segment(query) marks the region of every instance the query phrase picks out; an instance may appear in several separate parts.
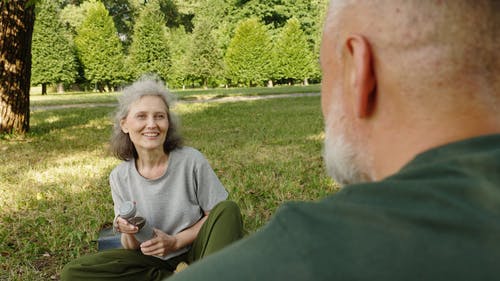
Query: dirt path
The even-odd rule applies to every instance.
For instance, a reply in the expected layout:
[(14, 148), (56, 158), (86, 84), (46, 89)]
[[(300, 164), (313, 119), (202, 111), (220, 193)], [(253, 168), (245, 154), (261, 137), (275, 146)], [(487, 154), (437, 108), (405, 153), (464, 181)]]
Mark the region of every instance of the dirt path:
[[(319, 96), (319, 93), (299, 93), (297, 94), (279, 94), (275, 95), (255, 96), (231, 96), (219, 98), (200, 99), (194, 100), (179, 100), (178, 103), (216, 103), (233, 102), (248, 101), (268, 99), (288, 98), (301, 97), (308, 97)], [(96, 103), (94, 104), (72, 104), (60, 105), (38, 106), (32, 106), (30, 111), (56, 110), (57, 109), (80, 108), (105, 107), (114, 107), (118, 104), (114, 103)]]

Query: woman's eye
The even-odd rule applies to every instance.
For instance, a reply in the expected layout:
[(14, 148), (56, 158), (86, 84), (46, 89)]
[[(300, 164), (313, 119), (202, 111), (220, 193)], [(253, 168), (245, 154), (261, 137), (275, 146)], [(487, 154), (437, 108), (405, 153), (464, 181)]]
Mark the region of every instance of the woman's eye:
[(145, 119), (146, 117), (146, 115), (142, 114), (140, 114), (135, 116), (139, 119)]
[(161, 120), (166, 118), (164, 114), (157, 114), (159, 115), (155, 115), (155, 119)]

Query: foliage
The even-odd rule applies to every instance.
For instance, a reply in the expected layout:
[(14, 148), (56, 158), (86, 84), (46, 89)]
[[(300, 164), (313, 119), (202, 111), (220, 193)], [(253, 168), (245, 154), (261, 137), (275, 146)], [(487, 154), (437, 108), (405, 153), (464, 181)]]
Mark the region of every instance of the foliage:
[(134, 27), (133, 41), (130, 48), (130, 55), (129, 59), (130, 67), (134, 73), (134, 78), (137, 78), (146, 73), (152, 73), (156, 74), (164, 80), (168, 78), (168, 70), (170, 66), (170, 53), (167, 38), (167, 34), (164, 17), (160, 10), (159, 2), (154, 0), (148, 2), (142, 10)]
[(184, 28), (180, 27), (175, 29), (174, 28), (170, 29), (169, 39), (169, 48), (171, 55), (171, 63), (170, 70), (168, 75), (168, 79), (169, 87), (176, 87), (178, 88), (185, 87), (190, 77), (190, 71), (189, 67), (191, 64), (190, 58), (188, 54), (190, 52), (192, 43), (191, 42), (191, 36), (185, 32)]
[[(110, 115), (114, 108), (98, 107), (44, 111), (36, 111), (33, 115), (32, 132), (24, 137), (0, 139), (0, 150), (5, 163), (0, 168), (0, 237), (1, 243), (0, 267), (6, 280), (45, 280), (58, 279), (58, 273), (64, 264), (79, 256), (97, 251), (95, 242), (99, 228), (103, 225), (109, 225), (113, 218), (112, 203), (108, 180), (109, 172), (119, 162), (105, 151), (111, 128)], [(178, 104), (175, 110), (183, 121), (183, 131), (189, 145), (197, 148), (206, 156), (214, 170), (230, 193), (230, 198), (240, 204), (246, 229), (251, 233), (266, 223), (279, 205), (288, 200), (315, 200), (335, 191), (335, 186), (325, 174), (321, 156), (322, 142), (322, 121), (318, 97), (308, 97), (254, 101), (256, 102)]]
[(219, 49), (214, 35), (215, 23), (208, 19), (199, 20), (194, 28), (192, 36), (192, 45), (189, 53), (190, 63), (190, 74), (202, 81), (202, 85), (206, 88), (210, 79), (214, 79), (221, 76), (223, 66), (222, 63), (222, 54), (220, 48)]
[(76, 35), (77, 31), (86, 18), (88, 10), (96, 4), (91, 1), (86, 1), (79, 5), (71, 4), (66, 5), (60, 12), (60, 21), (71, 31), (72, 35)]
[(300, 21), (301, 27), (308, 36), (308, 40), (311, 44), (315, 40), (314, 36), (322, 26), (318, 24), (320, 15), (325, 12), (324, 8), (328, 0), (251, 0), (249, 1), (242, 1), (240, 12), (240, 18), (257, 17), (266, 25), (270, 26), (274, 29), (278, 29), (284, 26), (290, 18), (296, 18)]
[(83, 22), (77, 30), (77, 34), (74, 40), (81, 60), (84, 66), (86, 79), (96, 84), (101, 92), (104, 85), (113, 86), (119, 84), (127, 74), (123, 72), (124, 58), (123, 49), (120, 41), (117, 35), (117, 31), (114, 25), (113, 21), (105, 7), (101, 2), (91, 2), (92, 6), (88, 9), (87, 14)]
[(234, 36), (231, 41), (226, 54), (225, 60), (229, 77), (237, 82), (241, 82), (249, 86), (257, 85), (268, 79), (270, 75), (271, 55), (270, 51), (272, 48), (271, 39), (267, 29), (263, 24), (259, 22), (257, 18), (252, 18), (240, 22), (237, 27)]
[(201, 0), (195, 10), (195, 16), (193, 19), (193, 23), (195, 27), (198, 25), (206, 25), (207, 22), (211, 23), (210, 30), (216, 41), (217, 48), (218, 46), (224, 54), (228, 46), (237, 23), (243, 19), (239, 17), (233, 0)]
[[(160, 69), (156, 65), (153, 69), (175, 86), (217, 86), (223, 84), (234, 85), (254, 83), (258, 84), (276, 77), (275, 65), (267, 61), (268, 66), (259, 81), (244, 81), (235, 76), (230, 66), (226, 64), (229, 46), (234, 37), (238, 24), (253, 17), (267, 27), (268, 36), (274, 41), (289, 19), (296, 18), (300, 23), (300, 28), (306, 38), (307, 46), (314, 53), (310, 57), (312, 66), (306, 76), (318, 82), (320, 78), (318, 63), (319, 44), (323, 20), (328, 0), (166, 0), (100, 0), (105, 6), (113, 20), (122, 45), (122, 57), (138, 51), (131, 49), (132, 41), (138, 42), (137, 30), (142, 29), (144, 33), (153, 34), (144, 29), (153, 29), (153, 26), (146, 26), (139, 22), (140, 15), (151, 9), (151, 4), (156, 7), (155, 17), (163, 15), (162, 23), (167, 30), (168, 52), (162, 52), (159, 61), (163, 61), (168, 54), (168, 62)], [(95, 0), (56, 0), (61, 8), (61, 19), (75, 36), (86, 17), (89, 9), (95, 5)], [(129, 83), (138, 73), (118, 73)], [(84, 72), (88, 72), (87, 66), (83, 65), (77, 81), (80, 82)], [(295, 77), (284, 77), (276, 82), (286, 82), (297, 79)], [(262, 55), (266, 57), (273, 56), (271, 46)], [(128, 64), (127, 70), (135, 70), (135, 64)], [(161, 37), (162, 32), (158, 31), (157, 37)], [(164, 48), (164, 44), (160, 44), (158, 49)], [(149, 37), (143, 39), (149, 42)], [(238, 48), (233, 43), (233, 49)], [(138, 29), (137, 25), (144, 26)]]
[(281, 31), (275, 45), (274, 52), (275, 56), (273, 62), (275, 66), (275, 78), (282, 79), (288, 79), (292, 82), (295, 80), (304, 80), (308, 78), (312, 71), (313, 54), (307, 42), (307, 39), (303, 31), (301, 30), (299, 21), (292, 17), (287, 23)]
[(60, 83), (69, 83), (74, 82), (77, 74), (75, 56), (73, 47), (70, 42), (65, 29), (59, 19), (57, 8), (54, 3), (48, 0), (42, 0), (36, 6), (37, 12), (32, 41), (32, 76), (31, 81), (33, 85)]

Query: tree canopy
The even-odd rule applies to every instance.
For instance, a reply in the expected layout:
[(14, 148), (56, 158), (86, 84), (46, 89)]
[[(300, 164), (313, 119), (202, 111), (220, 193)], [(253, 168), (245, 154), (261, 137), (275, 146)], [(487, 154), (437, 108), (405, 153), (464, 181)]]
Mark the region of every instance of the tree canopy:
[(103, 90), (105, 85), (110, 87), (122, 82), (125, 76), (124, 69), (124, 57), (123, 48), (113, 21), (104, 5), (100, 2), (91, 2), (94, 4), (88, 9), (86, 17), (78, 29), (75, 41), (80, 59), (84, 67), (85, 78), (90, 82), (96, 85), (99, 90)]
[(260, 84), (270, 77), (272, 54), (268, 51), (272, 49), (271, 39), (267, 29), (257, 18), (253, 18), (239, 22), (234, 35), (231, 41), (226, 54), (225, 60), (229, 77), (235, 81), (243, 83), (248, 86)]
[(130, 49), (129, 66), (135, 79), (144, 74), (155, 74), (167, 81), (168, 72), (170, 67), (170, 56), (167, 35), (165, 17), (160, 8), (159, 1), (152, 0), (146, 4), (141, 11), (134, 28), (133, 40)]
[[(145, 73), (155, 73), (170, 85), (176, 87), (259, 85), (319, 81), (320, 73), (317, 64), (322, 16), (325, 12), (327, 0), (139, 0), (52, 0), (60, 11), (57, 16), (69, 33), (69, 44), (57, 43), (66, 47), (74, 42), (77, 48), (79, 71), (77, 82), (86, 81), (87, 85), (96, 86), (100, 89), (107, 84), (111, 86), (127, 83)], [(59, 64), (68, 60), (61, 57)], [(51, 21), (41, 17), (39, 21)], [(53, 79), (46, 83), (58, 83)], [(41, 83), (37, 77), (34, 82)]]
[(34, 85), (43, 85), (42, 95), (46, 93), (46, 85), (57, 83), (71, 83), (75, 81), (77, 74), (77, 68), (73, 46), (70, 42), (66, 29), (60, 20), (58, 9), (53, 1), (43, 0), (36, 5), (36, 16), (37, 20), (35, 22), (32, 41), (32, 74), (31, 83)]
[(305, 80), (310, 77), (313, 72), (313, 54), (310, 47), (309, 47), (305, 33), (301, 30), (299, 21), (295, 18), (289, 19), (278, 36), (274, 50), (274, 57), (273, 62), (275, 66), (275, 78), (287, 80), (292, 83), (297, 80)]

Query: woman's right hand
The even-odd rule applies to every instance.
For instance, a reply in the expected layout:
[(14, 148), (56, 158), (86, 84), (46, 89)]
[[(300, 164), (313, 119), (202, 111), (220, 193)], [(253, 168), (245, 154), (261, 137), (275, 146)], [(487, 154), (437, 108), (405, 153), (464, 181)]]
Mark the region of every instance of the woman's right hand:
[(120, 217), (117, 217), (115, 223), (115, 230), (118, 232), (125, 234), (134, 234), (138, 232), (138, 227), (130, 223), (125, 219)]
[(114, 224), (115, 224), (115, 230), (121, 233), (122, 233), (121, 238), (121, 243), (124, 249), (138, 249), (140, 244), (136, 239), (134, 234), (138, 232), (138, 227), (130, 223), (126, 220), (120, 217), (117, 217)]

